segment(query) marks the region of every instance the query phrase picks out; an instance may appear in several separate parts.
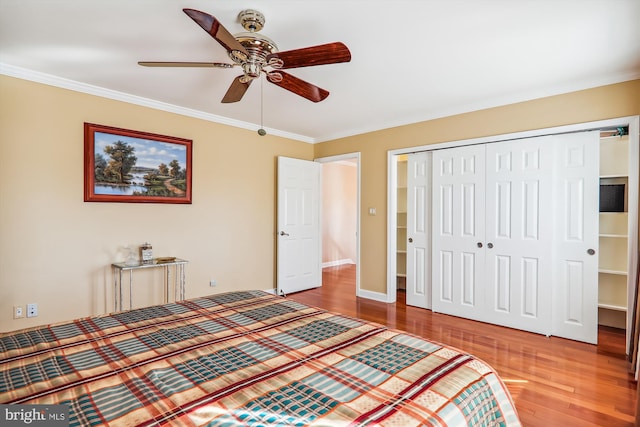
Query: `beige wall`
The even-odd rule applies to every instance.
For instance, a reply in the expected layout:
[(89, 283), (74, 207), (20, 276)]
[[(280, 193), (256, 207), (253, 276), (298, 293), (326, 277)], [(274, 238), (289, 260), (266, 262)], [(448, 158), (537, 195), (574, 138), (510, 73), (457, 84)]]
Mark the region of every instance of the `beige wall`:
[(323, 264), (331, 264), (336, 265), (346, 261), (355, 262), (357, 257), (356, 250), (357, 204), (357, 167), (355, 161), (350, 164), (343, 162), (322, 163), (322, 241), (323, 249), (322, 260)]
[[(107, 312), (112, 308), (112, 287), (110, 266), (120, 255), (117, 250), (127, 244), (139, 245), (148, 240), (153, 246), (155, 256), (178, 256), (190, 261), (187, 270), (187, 297), (239, 289), (269, 289), (274, 287), (275, 257), (275, 207), (276, 159), (278, 155), (307, 159), (313, 159), (313, 145), (271, 136), (259, 137), (257, 133), (4, 76), (0, 76), (0, 331)], [(193, 139), (193, 203), (189, 205), (90, 203), (83, 202), (83, 122), (88, 122)], [(150, 286), (149, 280), (159, 280), (158, 273), (146, 272), (134, 282), (137, 306), (161, 301), (160, 286)], [(35, 318), (12, 320), (12, 304), (39, 303), (39, 316)], [(216, 288), (208, 287), (211, 277), (219, 281)]]
[[(331, 141), (315, 145), (315, 157), (324, 157), (355, 152), (361, 152), (361, 243), (361, 288), (386, 294), (386, 241), (387, 151), (395, 149), (496, 135), (636, 115), (640, 115), (640, 79), (629, 82), (556, 96), (428, 121), (416, 124)], [(377, 209), (377, 216), (366, 215), (370, 206)]]
[[(357, 152), (361, 152), (361, 287), (374, 292), (386, 292), (386, 214), (387, 150), (640, 114), (640, 80), (430, 121), (313, 145), (270, 136), (260, 137), (253, 132), (8, 77), (0, 75), (0, 331), (110, 311), (113, 297), (109, 264), (119, 257), (118, 250), (125, 244), (139, 245), (147, 240), (152, 242), (156, 256), (179, 256), (191, 261), (187, 269), (187, 297), (239, 289), (267, 289), (275, 286), (275, 168), (277, 155), (307, 159)], [(193, 205), (83, 203), (83, 121), (193, 139)], [(158, 302), (159, 292), (147, 283), (156, 278), (151, 273), (136, 283), (137, 305)], [(39, 303), (40, 316), (33, 319), (12, 320), (12, 304)], [(377, 208), (377, 216), (366, 215), (369, 207)], [(216, 288), (208, 287), (211, 277), (219, 282)]]

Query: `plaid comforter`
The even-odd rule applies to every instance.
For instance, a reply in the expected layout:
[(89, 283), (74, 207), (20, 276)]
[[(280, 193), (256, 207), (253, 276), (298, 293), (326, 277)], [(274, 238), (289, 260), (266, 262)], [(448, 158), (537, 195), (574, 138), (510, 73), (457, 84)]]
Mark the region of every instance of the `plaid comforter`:
[(511, 397), (496, 373), (485, 363), (455, 349), (379, 325), (325, 311), (259, 291), (228, 293), (17, 331), (0, 335), (0, 403), (29, 404), (68, 404), (70, 425), (281, 426), (448, 425), (520, 426)]

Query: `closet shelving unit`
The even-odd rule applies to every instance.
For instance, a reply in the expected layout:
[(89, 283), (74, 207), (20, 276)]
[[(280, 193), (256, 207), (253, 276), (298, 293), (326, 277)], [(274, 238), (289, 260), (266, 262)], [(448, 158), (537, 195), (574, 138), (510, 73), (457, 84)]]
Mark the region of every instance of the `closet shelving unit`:
[(406, 289), (407, 242), (407, 165), (408, 163), (406, 155), (402, 155), (398, 160), (397, 167), (397, 247), (396, 257), (397, 279), (397, 289)]
[(626, 328), (626, 323), (628, 304), (629, 258), (629, 235), (630, 231), (628, 198), (629, 186), (629, 140), (628, 135), (620, 136), (606, 136), (604, 133), (600, 140), (600, 183), (604, 185), (619, 184), (624, 184), (625, 193), (624, 197), (625, 203), (623, 212), (600, 212), (599, 225), (599, 296), (598, 303), (600, 324), (620, 328)]

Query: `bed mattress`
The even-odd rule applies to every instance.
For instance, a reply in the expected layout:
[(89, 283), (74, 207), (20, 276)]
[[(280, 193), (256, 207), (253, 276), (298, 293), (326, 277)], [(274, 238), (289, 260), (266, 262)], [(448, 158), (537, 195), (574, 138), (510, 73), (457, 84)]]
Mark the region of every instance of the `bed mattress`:
[(498, 374), (486, 363), (455, 348), (366, 321), (326, 311), (258, 290), (220, 294), (0, 334), (0, 403), (21, 404), (67, 405), (70, 425), (150, 426), (155, 425), (195, 426), (395, 426), (429, 425), (440, 426), (520, 426), (512, 399)]

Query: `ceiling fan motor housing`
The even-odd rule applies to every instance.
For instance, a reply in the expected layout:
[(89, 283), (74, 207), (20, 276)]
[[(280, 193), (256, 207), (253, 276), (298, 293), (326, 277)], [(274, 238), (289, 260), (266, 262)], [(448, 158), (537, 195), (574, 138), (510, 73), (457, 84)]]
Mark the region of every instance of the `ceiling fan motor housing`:
[(263, 14), (256, 10), (251, 9), (247, 9), (240, 12), (238, 16), (238, 19), (245, 30), (251, 32), (255, 32), (259, 31), (264, 27), (265, 19)]
[(260, 34), (245, 32), (233, 35), (246, 50), (250, 54), (246, 57), (237, 55), (235, 51), (229, 52), (229, 56), (233, 61), (242, 66), (246, 76), (250, 78), (258, 78), (263, 68), (270, 65), (266, 59), (268, 55), (279, 51), (276, 44), (269, 38)]

